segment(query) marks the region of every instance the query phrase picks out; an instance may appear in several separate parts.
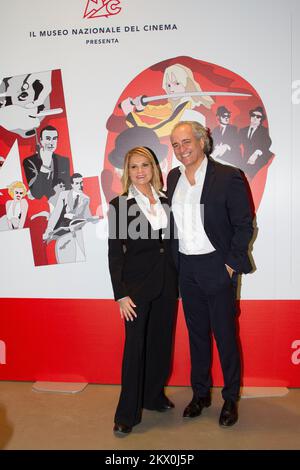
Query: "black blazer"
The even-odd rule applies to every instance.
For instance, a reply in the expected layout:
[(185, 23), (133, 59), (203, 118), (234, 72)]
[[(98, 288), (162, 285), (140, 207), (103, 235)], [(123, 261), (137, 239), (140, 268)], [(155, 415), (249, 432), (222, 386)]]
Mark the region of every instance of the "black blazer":
[(262, 125), (260, 125), (253, 134), (251, 139), (248, 138), (249, 126), (245, 128), (240, 129), (239, 135), (241, 144), (244, 146), (244, 160), (248, 160), (251, 155), (258, 149), (262, 151), (262, 155), (258, 158), (262, 159), (266, 164), (272, 155), (270, 149), (272, 142), (269, 133), (268, 129)]
[(53, 187), (57, 184), (57, 179), (62, 179), (65, 183), (66, 189), (70, 189), (70, 163), (69, 158), (53, 153), (52, 157), (53, 163), (53, 177), (48, 179), (48, 174), (40, 171), (42, 164), (42, 160), (37, 153), (23, 160), (23, 165), (27, 182), (31, 192), (35, 199), (41, 199), (44, 195), (49, 199), (54, 193)]
[[(204, 229), (210, 241), (216, 250), (222, 254), (225, 263), (231, 267), (238, 273), (248, 273), (253, 269), (248, 254), (248, 246), (253, 234), (253, 218), (246, 186), (240, 170), (229, 166), (220, 164), (208, 157), (208, 164), (202, 193), (200, 203), (204, 205)], [(167, 193), (169, 201), (171, 201), (178, 181), (181, 175), (179, 167), (170, 171), (167, 181)], [(174, 252), (178, 255), (178, 239), (174, 238), (173, 244)], [(176, 225), (173, 219), (172, 224)]]
[[(269, 133), (268, 129), (262, 125), (260, 125), (253, 134), (251, 139), (248, 138), (249, 127), (243, 128), (239, 131), (240, 141), (243, 146), (244, 150), (243, 161), (243, 166), (240, 167), (248, 176), (253, 177), (262, 167), (266, 165), (273, 155), (274, 154), (270, 151), (270, 147), (272, 143)], [(258, 157), (253, 165), (247, 163), (250, 156), (258, 149), (262, 151), (262, 155)]]
[(224, 154), (220, 158), (225, 161), (236, 166), (237, 168), (241, 168), (242, 161), (241, 160), (241, 154), (240, 145), (237, 127), (232, 125), (228, 124), (225, 128), (224, 134), (222, 136), (222, 129), (219, 125), (213, 130), (211, 134), (213, 141), (214, 147), (221, 143), (230, 145), (231, 150), (226, 150)]
[[(172, 297), (177, 294), (177, 273), (171, 252), (170, 239), (168, 235), (168, 227), (165, 231), (165, 238), (160, 237), (160, 231), (153, 229), (134, 198), (128, 199), (125, 195), (114, 198), (110, 203), (108, 216), (109, 224), (109, 237), (108, 246), (109, 267), (115, 300), (129, 296), (136, 302), (141, 301), (149, 301), (157, 297), (164, 287), (166, 294)], [(167, 216), (169, 212), (167, 198), (161, 197), (160, 201), (166, 209)]]

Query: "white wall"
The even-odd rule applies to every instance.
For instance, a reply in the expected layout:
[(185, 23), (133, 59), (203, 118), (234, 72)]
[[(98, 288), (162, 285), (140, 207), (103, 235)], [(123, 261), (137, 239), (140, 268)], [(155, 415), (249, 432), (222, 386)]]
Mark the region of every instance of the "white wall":
[[(108, 19), (86, 20), (82, 18), (85, 5), (85, 0), (53, 0), (49, 2), (36, 0), (6, 2), (1, 8), (1, 77), (60, 68), (62, 72), (74, 166), (86, 176), (99, 175), (102, 167), (107, 133), (105, 125), (123, 88), (141, 71), (162, 60), (183, 55), (218, 64), (239, 74), (254, 86), (266, 107), (273, 150), (276, 156), (269, 170), (264, 196), (257, 215), (259, 233), (253, 253), (257, 268), (255, 273), (243, 278), (242, 299), (298, 299), (300, 252), (299, 247), (300, 229), (299, 214), (300, 184), (299, 142), (300, 105), (291, 103), (291, 82), (300, 79), (300, 8), (297, 0), (253, 0), (246, 2), (239, 0), (216, 1), (192, 0), (179, 1), (171, 0), (122, 0), (122, 13)], [(0, 285), (0, 297), (108, 298), (112, 296), (107, 267), (105, 240), (89, 244), (87, 263), (34, 268), (28, 230), (0, 233), (1, 259), (1, 271), (6, 274)], [(29, 31), (52, 30), (109, 25), (114, 26), (160, 24), (176, 23), (178, 30), (170, 32), (144, 32), (111, 34), (103, 37), (118, 37), (119, 44), (85, 45), (86, 37), (67, 36), (48, 38), (29, 38)], [(17, 272), (22, 281), (17, 287), (10, 282), (11, 274)], [(85, 235), (94, 240), (92, 230), (102, 231), (106, 228), (91, 226)], [(20, 245), (24, 254), (21, 264), (19, 259)]]

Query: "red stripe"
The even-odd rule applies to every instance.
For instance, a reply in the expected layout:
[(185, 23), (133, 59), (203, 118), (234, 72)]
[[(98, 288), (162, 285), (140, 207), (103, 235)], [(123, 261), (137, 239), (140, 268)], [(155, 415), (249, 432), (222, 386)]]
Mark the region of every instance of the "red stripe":
[[(114, 301), (109, 300), (63, 299), (0, 299), (1, 323), (0, 340), (4, 341), (6, 349), (6, 364), (0, 364), (0, 376), (2, 380), (85, 381), (92, 383), (119, 383), (121, 360), (123, 345), (123, 326), (119, 316), (118, 308)], [(243, 362), (243, 384), (250, 386), (277, 386), (300, 387), (300, 364), (293, 364), (292, 355), (297, 358), (297, 351), (291, 346), (295, 340), (300, 340), (300, 300), (288, 301), (270, 300), (266, 301), (242, 301), (239, 320)], [(173, 370), (170, 380), (171, 385), (188, 385), (190, 373), (188, 339), (183, 314), (180, 306), (177, 323)], [(216, 350), (214, 347), (213, 377), (215, 385), (222, 385), (222, 376)]]

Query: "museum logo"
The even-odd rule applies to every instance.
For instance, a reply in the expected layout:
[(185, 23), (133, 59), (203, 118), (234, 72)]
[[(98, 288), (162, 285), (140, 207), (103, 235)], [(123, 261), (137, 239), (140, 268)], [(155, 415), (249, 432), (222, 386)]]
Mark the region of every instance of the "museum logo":
[(102, 17), (109, 17), (113, 15), (117, 15), (121, 11), (120, 0), (87, 0), (83, 18), (92, 19)]

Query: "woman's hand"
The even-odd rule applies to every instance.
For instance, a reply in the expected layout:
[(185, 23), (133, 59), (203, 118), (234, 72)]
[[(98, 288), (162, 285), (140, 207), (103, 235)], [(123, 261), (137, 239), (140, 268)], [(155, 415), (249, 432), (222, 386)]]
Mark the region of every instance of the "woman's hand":
[(117, 301), (119, 302), (120, 310), (120, 314), (122, 319), (125, 318), (127, 322), (129, 320), (133, 321), (137, 316), (136, 312), (134, 311), (134, 307), (137, 307), (129, 296), (127, 296)]

